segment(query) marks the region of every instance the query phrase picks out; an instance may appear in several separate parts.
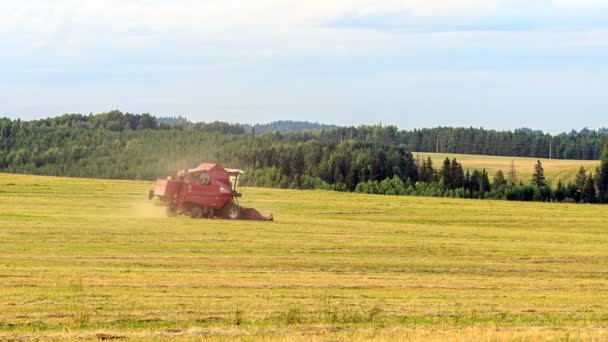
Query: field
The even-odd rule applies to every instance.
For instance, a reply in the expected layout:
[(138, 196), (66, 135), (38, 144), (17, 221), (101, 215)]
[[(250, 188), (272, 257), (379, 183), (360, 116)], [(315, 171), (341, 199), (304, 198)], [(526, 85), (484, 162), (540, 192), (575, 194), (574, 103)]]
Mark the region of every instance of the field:
[(488, 172), (491, 179), (499, 169), (503, 171), (506, 176), (510, 169), (512, 161), (514, 163), (518, 179), (525, 183), (529, 183), (537, 160), (540, 160), (545, 170), (545, 175), (549, 181), (556, 185), (560, 179), (564, 182), (574, 181), (576, 174), (582, 165), (588, 170), (594, 171), (599, 164), (599, 161), (578, 160), (566, 160), (512, 157), (457, 154), (414, 152), (414, 157), (426, 158), (430, 156), (436, 168), (440, 168), (446, 157), (451, 159), (455, 158), (462, 164), (465, 171), (468, 169), (471, 171), (475, 169), (481, 170), (485, 168)]
[(74, 338), (99, 339), (125, 338), (147, 340), (151, 338), (273, 340), (421, 340), (437, 339), (476, 340), (608, 340), (608, 207), (583, 205), (408, 197), (389, 197), (321, 191), (244, 189), (243, 204), (276, 214), (276, 223), (168, 218), (146, 199), (147, 182), (93, 180), (0, 174), (0, 340)]

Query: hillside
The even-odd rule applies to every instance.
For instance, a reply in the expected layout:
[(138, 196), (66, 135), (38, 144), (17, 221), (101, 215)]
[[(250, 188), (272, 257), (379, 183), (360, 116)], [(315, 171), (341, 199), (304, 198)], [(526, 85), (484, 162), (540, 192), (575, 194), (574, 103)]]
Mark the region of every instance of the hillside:
[(253, 129), (256, 134), (264, 133), (269, 132), (273, 133), (276, 132), (282, 133), (314, 131), (328, 130), (337, 128), (338, 126), (334, 125), (324, 124), (315, 122), (301, 121), (281, 120), (268, 123), (259, 124), (251, 125), (243, 125), (247, 132), (249, 132)]
[[(246, 173), (242, 180), (245, 185), (276, 188), (309, 189), (328, 189), (340, 191), (444, 197), (502, 199), (509, 200), (608, 203), (608, 144), (600, 145), (606, 136), (588, 132), (556, 137), (546, 136), (534, 131), (518, 131), (511, 136), (502, 132), (444, 128), (409, 132), (397, 130), (394, 126), (339, 127), (334, 129), (290, 132), (283, 134), (248, 132), (242, 125), (222, 122), (184, 123), (182, 117), (160, 123), (150, 114), (133, 114), (115, 111), (96, 115), (71, 114), (55, 118), (27, 121), (0, 119), (0, 172), (95, 178), (152, 180), (198, 164), (204, 161), (219, 162), (226, 166), (244, 169)], [(486, 148), (474, 152), (484, 151), (490, 154), (506, 152), (536, 155), (547, 144), (557, 151), (583, 151), (582, 160), (597, 154), (601, 145), (606, 150), (605, 167), (598, 178), (588, 173), (596, 171), (591, 167), (583, 180), (576, 183), (548, 186), (543, 181), (531, 186), (516, 186), (519, 183), (491, 182), (497, 168), (496, 161), (506, 169), (505, 158), (463, 157), (469, 164), (463, 167), (457, 163), (445, 168), (438, 161), (432, 167), (417, 163), (410, 149), (417, 146), (428, 148), (429, 139), (434, 133), (449, 134), (460, 142), (466, 142), (470, 133)], [(547, 161), (545, 168), (550, 179), (568, 182), (581, 165), (596, 165), (595, 162), (566, 162)], [(521, 170), (520, 179), (527, 182), (533, 161), (521, 159), (515, 167)], [(280, 123), (294, 129), (319, 126), (284, 121)], [(473, 171), (468, 177), (463, 168), (488, 169), (491, 174)], [(534, 149), (512, 144), (510, 139), (529, 142)]]
[(502, 170), (506, 174), (510, 170), (512, 161), (515, 167), (518, 177), (525, 183), (529, 183), (533, 172), (533, 168), (538, 159), (543, 165), (547, 179), (555, 185), (560, 179), (565, 183), (574, 181), (576, 174), (581, 166), (592, 171), (599, 165), (599, 161), (566, 160), (510, 157), (472, 155), (417, 152), (413, 152), (415, 157), (424, 158), (431, 157), (435, 166), (440, 166), (444, 159), (447, 157), (451, 159), (456, 158), (463, 166), (464, 170), (486, 169), (492, 177), (498, 170)]
[[(286, 120), (280, 120), (267, 123), (245, 124), (228, 124), (242, 129), (238, 132), (242, 134), (256, 133), (254, 134), (273, 133), (278, 132), (284, 134), (294, 132), (298, 132), (317, 131), (334, 129), (339, 126), (314, 122)], [(155, 118), (158, 125), (162, 127), (184, 128), (190, 125), (195, 125), (195, 123), (182, 116), (176, 117), (165, 117)]]
[(604, 340), (608, 281), (608, 212), (596, 206), (547, 203), (527, 203), (365, 195), (324, 191), (306, 191), (245, 188), (242, 203), (275, 214), (276, 222), (254, 222), (168, 218), (145, 197), (151, 182), (93, 180), (0, 174), (0, 308), (0, 340), (108, 339), (129, 337), (142, 340), (181, 338), (185, 339), (344, 340), (377, 339), (440, 340)]

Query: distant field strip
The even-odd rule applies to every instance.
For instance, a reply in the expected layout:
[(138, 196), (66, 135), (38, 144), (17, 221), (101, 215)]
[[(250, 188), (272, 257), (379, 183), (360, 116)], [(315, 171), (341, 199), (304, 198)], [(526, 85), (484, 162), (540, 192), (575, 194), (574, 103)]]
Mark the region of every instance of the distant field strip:
[(0, 174), (0, 339), (55, 338), (128, 338), (146, 340), (151, 338), (218, 339), (235, 338), (271, 340), (418, 340), (458, 338), (468, 340), (608, 339), (608, 207), (604, 206), (434, 198), (377, 196), (323, 191), (303, 191), (245, 188), (242, 203), (275, 214), (276, 222), (256, 222), (167, 218), (146, 199), (148, 182), (73, 179)]
[(544, 167), (546, 178), (556, 185), (560, 179), (564, 182), (573, 181), (580, 167), (583, 166), (588, 170), (595, 171), (595, 168), (599, 165), (599, 161), (579, 160), (564, 160), (535, 158), (513, 157), (474, 155), (418, 152), (413, 152), (414, 157), (426, 158), (430, 156), (436, 168), (440, 168), (446, 157), (451, 159), (455, 158), (462, 164), (464, 169), (472, 171), (476, 169), (480, 170), (487, 169), (491, 179), (500, 168), (506, 175), (511, 166), (511, 162), (514, 163), (518, 177), (525, 183), (529, 183), (535, 164), (539, 159)]

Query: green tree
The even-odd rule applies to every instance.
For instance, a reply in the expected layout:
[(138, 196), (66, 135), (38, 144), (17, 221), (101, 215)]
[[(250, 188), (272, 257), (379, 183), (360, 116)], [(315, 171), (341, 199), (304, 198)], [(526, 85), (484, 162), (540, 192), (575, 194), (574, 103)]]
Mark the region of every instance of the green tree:
[(465, 182), (465, 176), (463, 168), (461, 164), (457, 162), (456, 158), (455, 157), (452, 161), (451, 166), (451, 173), (452, 181), (451, 188), (454, 189), (461, 188), (464, 186)]
[(291, 170), (292, 174), (297, 175), (301, 175), (304, 171), (306, 165), (305, 164), (304, 154), (301, 147), (299, 145), (297, 148), (296, 146), (291, 162)]
[(591, 174), (589, 174), (586, 180), (582, 195), (583, 201), (586, 203), (595, 203), (596, 201), (596, 194), (595, 183)]
[(452, 173), (451, 162), (449, 158), (446, 158), (443, 163), (441, 171), (441, 179), (440, 181), (444, 188), (450, 189), (452, 186), (453, 180)]
[(507, 183), (503, 171), (499, 169), (495, 175), (493, 181), (494, 188), (495, 187), (497, 187), (508, 184)]
[(485, 194), (485, 192), (487, 192), (491, 191), (491, 184), (490, 184), (488, 172), (484, 169), (483, 168), (480, 186), (480, 192), (481, 194)]
[(546, 179), (544, 173), (544, 169), (540, 160), (537, 160), (537, 162), (534, 167), (534, 171), (532, 177), (532, 184), (539, 188), (547, 186), (546, 185)]
[(425, 182), (430, 182), (434, 181), (434, 176), (435, 172), (432, 160), (429, 156), (425, 162), (424, 158), (420, 167), (419, 175), (420, 181)]
[(566, 191), (567, 191), (562, 182), (561, 179), (557, 181), (559, 182), (558, 183), (557, 186), (555, 190), (554, 195), (556, 201), (561, 202), (565, 199), (566, 195)]
[(579, 192), (582, 192), (587, 180), (587, 170), (582, 166), (581, 166), (576, 176), (575, 181), (576, 186)]

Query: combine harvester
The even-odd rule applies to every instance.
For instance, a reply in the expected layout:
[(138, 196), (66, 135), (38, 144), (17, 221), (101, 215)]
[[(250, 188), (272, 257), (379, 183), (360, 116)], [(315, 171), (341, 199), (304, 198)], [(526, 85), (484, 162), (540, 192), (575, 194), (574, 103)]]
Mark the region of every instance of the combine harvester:
[(243, 195), (237, 191), (239, 176), (244, 172), (239, 169), (225, 169), (221, 164), (213, 163), (202, 163), (197, 168), (178, 171), (176, 175), (167, 177), (167, 179), (157, 179), (154, 190), (149, 190), (149, 200), (158, 197), (163, 205), (167, 205), (167, 216), (189, 215), (193, 218), (205, 218), (221, 217), (232, 220), (237, 219), (267, 221), (273, 221), (273, 216), (264, 216), (255, 209), (241, 207), (237, 199)]

